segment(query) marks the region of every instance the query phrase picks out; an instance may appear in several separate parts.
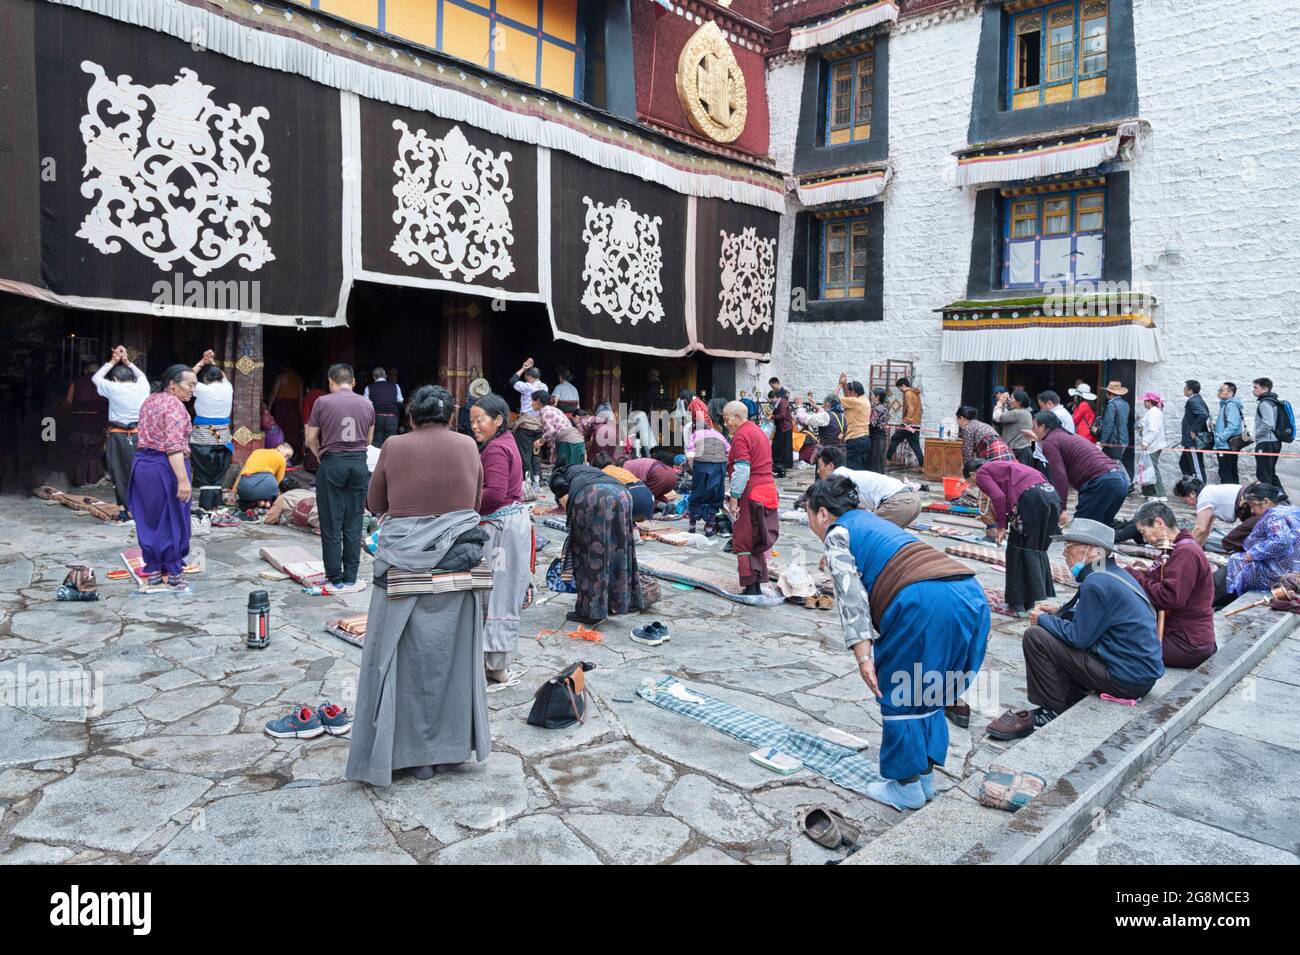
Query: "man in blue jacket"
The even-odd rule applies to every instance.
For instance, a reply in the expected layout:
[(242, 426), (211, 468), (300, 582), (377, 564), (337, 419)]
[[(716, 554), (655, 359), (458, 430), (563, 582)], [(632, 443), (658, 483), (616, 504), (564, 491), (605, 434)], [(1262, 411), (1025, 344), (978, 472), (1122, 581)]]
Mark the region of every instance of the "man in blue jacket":
[[(1244, 417), (1242, 403), (1236, 396), (1238, 387), (1233, 382), (1223, 382), (1219, 388), (1218, 395), (1220, 399), (1214, 433), (1214, 450), (1219, 451), (1230, 452), (1229, 439), (1242, 434)], [(1219, 474), (1219, 484), (1238, 484), (1238, 454), (1234, 453), (1218, 454)]]
[(1156, 612), (1138, 582), (1114, 562), (1114, 529), (1099, 522), (1077, 518), (1055, 539), (1066, 542), (1065, 555), (1080, 589), (1062, 609), (1042, 607), (1030, 613), (1031, 626), (1025, 631), (1023, 642), (1029, 700), (1038, 709), (1010, 711), (988, 725), (988, 735), (1004, 741), (1030, 735), (1093, 691), (1124, 699), (1137, 699), (1146, 695), (1164, 672), (1161, 643), (1157, 635)]

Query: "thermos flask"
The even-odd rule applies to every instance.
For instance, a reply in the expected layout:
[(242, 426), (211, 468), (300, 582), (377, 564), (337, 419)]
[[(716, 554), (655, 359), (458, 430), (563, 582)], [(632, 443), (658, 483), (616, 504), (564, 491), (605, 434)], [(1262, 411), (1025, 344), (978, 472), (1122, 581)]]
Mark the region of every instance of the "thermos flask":
[(265, 648), (270, 644), (269, 627), (269, 595), (264, 589), (250, 592), (248, 600), (248, 628), (246, 642), (246, 646), (250, 648)]

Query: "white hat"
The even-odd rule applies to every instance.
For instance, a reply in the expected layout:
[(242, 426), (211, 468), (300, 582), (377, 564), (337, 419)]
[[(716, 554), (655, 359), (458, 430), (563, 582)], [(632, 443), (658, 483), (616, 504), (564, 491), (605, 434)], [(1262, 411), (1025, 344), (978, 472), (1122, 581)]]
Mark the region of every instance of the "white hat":
[(778, 586), (785, 597), (808, 597), (816, 594), (816, 588), (810, 575), (802, 565), (795, 563), (783, 570), (778, 579)]
[(1092, 392), (1090, 386), (1086, 384), (1081, 384), (1077, 389), (1073, 388), (1069, 389), (1068, 394), (1076, 396), (1091, 401), (1096, 400), (1097, 396)]

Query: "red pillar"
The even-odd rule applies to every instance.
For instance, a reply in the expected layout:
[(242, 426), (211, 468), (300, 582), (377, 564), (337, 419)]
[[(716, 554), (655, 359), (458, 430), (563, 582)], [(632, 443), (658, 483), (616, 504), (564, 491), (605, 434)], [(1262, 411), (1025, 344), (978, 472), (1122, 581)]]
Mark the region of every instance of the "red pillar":
[(470, 381), (481, 376), (484, 365), (484, 352), (482, 308), (476, 298), (444, 292), (442, 309), (439, 378), (459, 406), (464, 402)]

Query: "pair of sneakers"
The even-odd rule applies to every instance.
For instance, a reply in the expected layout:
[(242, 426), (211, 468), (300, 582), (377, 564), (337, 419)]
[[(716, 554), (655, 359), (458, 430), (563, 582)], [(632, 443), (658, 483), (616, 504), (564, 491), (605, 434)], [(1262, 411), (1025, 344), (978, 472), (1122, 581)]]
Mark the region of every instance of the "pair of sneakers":
[(650, 646), (657, 646), (672, 639), (668, 627), (660, 621), (655, 621), (648, 625), (636, 628), (631, 631), (631, 639), (635, 642)]
[(280, 719), (268, 721), (265, 726), (266, 733), (275, 738), (289, 738), (310, 739), (326, 734), (333, 736), (344, 736), (349, 735), (352, 727), (352, 718), (347, 709), (325, 701), (315, 709), (307, 706), (301, 706)]

